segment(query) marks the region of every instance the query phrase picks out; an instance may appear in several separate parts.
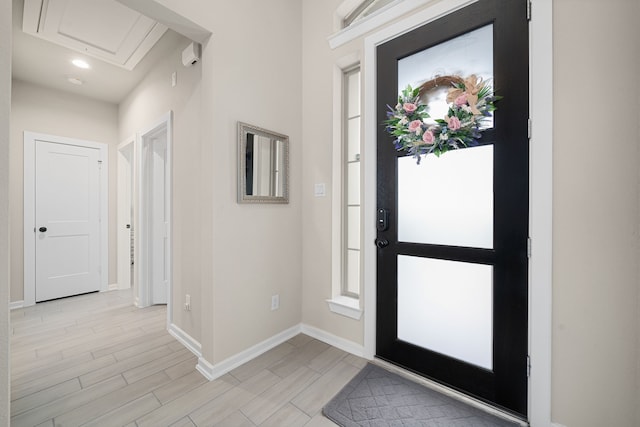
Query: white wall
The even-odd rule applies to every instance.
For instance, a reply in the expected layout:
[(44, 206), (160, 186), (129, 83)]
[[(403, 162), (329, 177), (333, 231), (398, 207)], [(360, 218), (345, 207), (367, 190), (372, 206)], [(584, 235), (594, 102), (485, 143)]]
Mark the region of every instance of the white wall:
[(639, 157), (638, 106), (640, 64), (638, 19), (640, 15), (639, 2), (635, 0), (616, 0), (605, 2), (573, 0), (555, 0), (554, 5), (554, 94), (553, 297), (553, 357), (552, 406), (553, 420), (570, 427), (609, 426), (638, 426), (640, 402), (639, 387), (639, 315), (638, 234), (639, 230), (638, 185)]
[(9, 240), (9, 155), (10, 137), (9, 133), (10, 123), (11, 73), (11, 52), (12, 24), (11, 1), (0, 2), (0, 422), (1, 426), (9, 425), (9, 410), (10, 390), (9, 386), (10, 370), (9, 310), (8, 306), (9, 298), (9, 259), (10, 255)]
[[(342, 0), (321, 1), (303, 0), (303, 137), (305, 144), (303, 155), (303, 184), (305, 189), (303, 198), (303, 322), (360, 345), (364, 344), (363, 320), (354, 320), (329, 311), (326, 300), (332, 297), (332, 249), (331, 233), (332, 227), (332, 188), (333, 94), (333, 73), (337, 63), (347, 56), (363, 59), (363, 38), (334, 50), (330, 49), (327, 38), (335, 32), (334, 23), (335, 12)], [(314, 197), (313, 190), (315, 183), (326, 183), (327, 197)]]
[[(202, 336), (203, 354), (207, 361), (216, 364), (300, 322), (301, 316), (301, 176), (302, 130), (301, 57), (301, 6), (299, 0), (274, 0), (270, 1), (242, 0), (222, 3), (203, 0), (163, 0), (159, 2), (213, 33), (210, 40), (203, 46), (201, 140), (201, 252), (204, 260), (201, 267), (202, 293)], [(242, 121), (290, 136), (291, 184), (290, 203), (286, 205), (240, 205), (236, 203), (236, 176), (237, 172), (236, 121)], [(270, 303), (272, 294), (280, 294), (280, 310), (270, 311)]]
[(116, 235), (116, 159), (118, 139), (117, 110), (116, 105), (34, 85), (14, 79), (12, 86), (11, 112), (10, 181), (11, 261), (11, 301), (19, 301), (23, 298), (23, 132), (27, 131), (101, 142), (109, 145), (109, 254), (108, 283), (114, 283), (117, 279), (116, 270), (117, 266), (116, 253), (117, 246)]
[[(167, 54), (126, 98), (119, 106), (119, 137), (121, 141), (148, 128), (168, 111), (173, 111), (173, 182), (172, 186), (173, 204), (173, 315), (174, 323), (196, 340), (200, 340), (200, 315), (202, 307), (200, 294), (201, 282), (199, 269), (202, 262), (200, 247), (200, 196), (199, 191), (201, 178), (200, 167), (200, 132), (199, 123), (201, 102), (200, 87), (202, 69), (199, 64), (186, 68), (181, 64), (181, 52), (190, 42), (185, 38), (177, 49)], [(183, 309), (184, 294), (191, 294), (192, 309), (189, 313)], [(171, 87), (171, 74), (176, 71), (177, 83), (176, 87)]]

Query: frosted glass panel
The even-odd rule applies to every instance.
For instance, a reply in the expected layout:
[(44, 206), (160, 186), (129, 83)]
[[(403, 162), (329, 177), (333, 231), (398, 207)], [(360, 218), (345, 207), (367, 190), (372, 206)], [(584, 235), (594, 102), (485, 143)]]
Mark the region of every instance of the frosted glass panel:
[(402, 340), (439, 353), (488, 369), (492, 369), (493, 324), (492, 311), (492, 267), (486, 265), (413, 257), (400, 255), (398, 259), (398, 338)]
[(450, 151), (438, 158), (434, 155), (425, 156), (419, 165), (413, 157), (402, 157), (398, 159), (398, 241), (417, 243), (486, 248), (493, 249), (493, 145), (488, 145)]
[(349, 205), (360, 205), (360, 163), (358, 162), (348, 164), (348, 192), (347, 201)]
[[(474, 74), (486, 80), (493, 79), (493, 24), (491, 24), (460, 36), (417, 53), (398, 61), (398, 94), (409, 84), (413, 87), (417, 87), (439, 75), (459, 75), (465, 77)], [(428, 111), (432, 118), (442, 118), (446, 115), (447, 109), (446, 99), (447, 87), (443, 90), (437, 90), (428, 94)], [(491, 128), (494, 121), (491, 116), (483, 121), (483, 128)]]
[(348, 91), (348, 102), (347, 111), (348, 117), (352, 117), (360, 115), (360, 72), (356, 72), (349, 75), (347, 83)]
[(348, 157), (347, 161), (354, 161), (359, 160), (360, 148), (360, 117), (349, 119), (348, 124)]
[(347, 245), (349, 249), (360, 249), (360, 207), (348, 207), (347, 211), (348, 221), (348, 241)]
[(359, 294), (360, 270), (360, 252), (356, 250), (348, 250), (347, 253), (348, 260), (347, 261), (348, 268), (347, 275), (347, 292), (354, 294)]

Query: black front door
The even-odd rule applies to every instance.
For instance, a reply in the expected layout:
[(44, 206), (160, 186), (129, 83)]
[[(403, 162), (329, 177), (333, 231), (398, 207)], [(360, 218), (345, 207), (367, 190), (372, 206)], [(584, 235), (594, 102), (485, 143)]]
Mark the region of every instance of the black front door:
[[(377, 76), (378, 122), (383, 123), (387, 117), (388, 105), (395, 106), (401, 90), (408, 85), (418, 87), (437, 76), (478, 76), (489, 82), (499, 96), (493, 118), (486, 121), (478, 146), (450, 151), (438, 157), (428, 153), (419, 163), (404, 151), (397, 151), (387, 130), (381, 124), (377, 139), (377, 208), (386, 225), (379, 228), (377, 258), (377, 356), (526, 418), (527, 413), (528, 293), (527, 271), (528, 205), (528, 25), (525, 0), (481, 0), (471, 5), (379, 46), (377, 50)], [(433, 118), (443, 118), (447, 111), (441, 87), (427, 84), (422, 97)]]

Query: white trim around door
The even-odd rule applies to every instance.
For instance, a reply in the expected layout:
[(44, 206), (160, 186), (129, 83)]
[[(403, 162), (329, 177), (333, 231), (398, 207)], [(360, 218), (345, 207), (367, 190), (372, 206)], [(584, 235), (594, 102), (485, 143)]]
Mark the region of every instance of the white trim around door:
[[(532, 427), (551, 426), (551, 357), (552, 255), (552, 151), (553, 140), (552, 123), (553, 118), (552, 103), (553, 86), (552, 71), (553, 60), (552, 39), (552, 0), (536, 0), (532, 12), (530, 27), (530, 111), (532, 126), (530, 150), (530, 234), (532, 249), (529, 265), (529, 327), (531, 370), (529, 381), (529, 421)], [(363, 242), (375, 241), (376, 177), (376, 134), (378, 126), (376, 122), (376, 46), (474, 2), (476, 0), (444, 0), (422, 10), (366, 38), (364, 42), (364, 137), (365, 145), (362, 165), (364, 173), (364, 208)], [(364, 271), (364, 356), (371, 359), (375, 358), (376, 340), (376, 253), (373, 246), (365, 245), (363, 249)]]
[(172, 325), (172, 261), (173, 257), (172, 246), (172, 124), (172, 112), (170, 111), (139, 133), (136, 144), (136, 189), (135, 238), (136, 244), (134, 266), (137, 281), (135, 295), (135, 306), (140, 307), (146, 307), (155, 303), (152, 293), (151, 272), (152, 263), (149, 258), (150, 254), (149, 245), (153, 244), (149, 221), (149, 215), (151, 211), (149, 193), (155, 189), (150, 179), (150, 167), (151, 145), (154, 139), (160, 137), (166, 139), (166, 152), (164, 160), (164, 168), (165, 172), (163, 185), (166, 217), (165, 218), (166, 226), (165, 231), (167, 251), (165, 260), (166, 264), (167, 290), (166, 296), (168, 325)]
[(118, 145), (117, 162), (117, 237), (117, 289), (127, 289), (133, 286), (131, 255), (131, 233), (135, 231), (134, 222), (135, 174), (135, 145), (136, 137), (133, 135), (128, 138)]
[(100, 193), (99, 197), (100, 227), (100, 254), (99, 258), (100, 266), (100, 291), (108, 291), (108, 226), (109, 222), (108, 211), (108, 145), (103, 143), (37, 133), (25, 131), (23, 136), (24, 148), (24, 225), (23, 233), (24, 245), (24, 307), (35, 305), (36, 299), (36, 253), (34, 231), (36, 226), (35, 221), (35, 182), (36, 174), (35, 153), (36, 140), (46, 141), (75, 146), (98, 149), (101, 163), (100, 174)]

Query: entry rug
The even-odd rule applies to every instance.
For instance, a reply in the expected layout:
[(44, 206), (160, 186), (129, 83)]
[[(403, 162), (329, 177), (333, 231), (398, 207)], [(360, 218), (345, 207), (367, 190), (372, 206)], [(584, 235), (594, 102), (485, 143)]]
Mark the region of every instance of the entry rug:
[(519, 426), (519, 424), (501, 419), (464, 403), (372, 364), (367, 364), (323, 409), (323, 414), (332, 421), (343, 427), (428, 426), (447, 427), (506, 427)]

